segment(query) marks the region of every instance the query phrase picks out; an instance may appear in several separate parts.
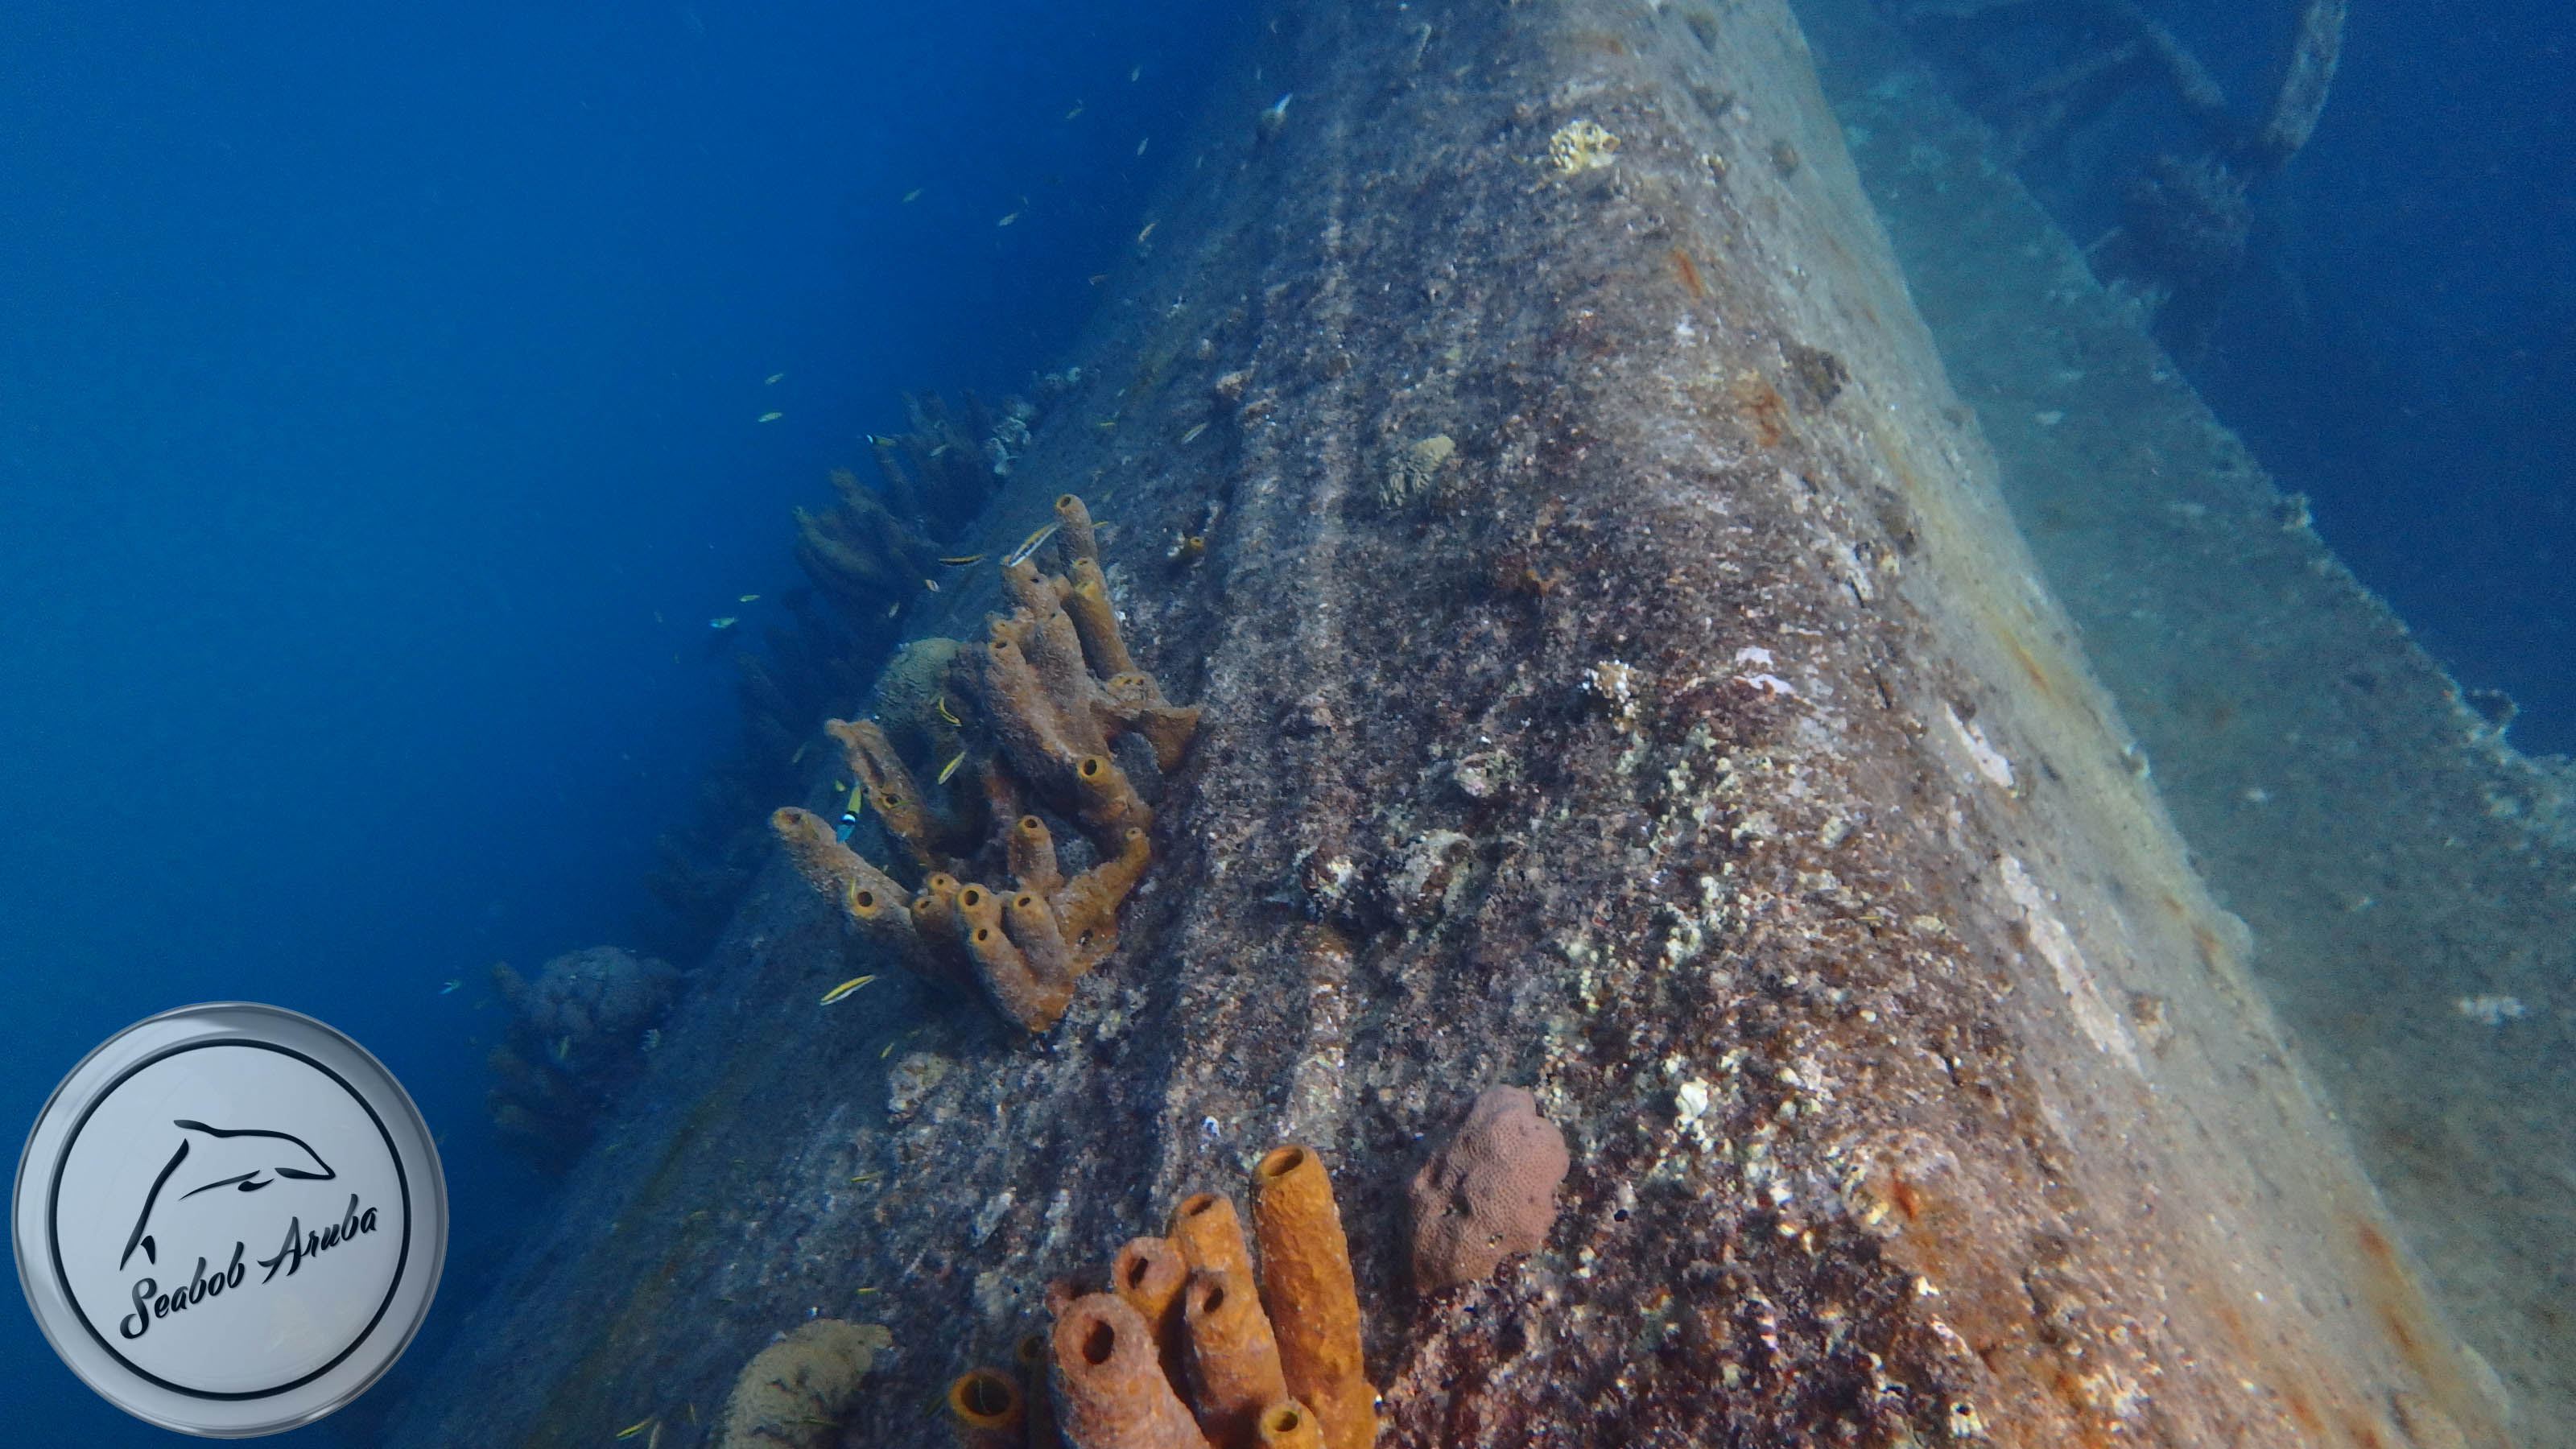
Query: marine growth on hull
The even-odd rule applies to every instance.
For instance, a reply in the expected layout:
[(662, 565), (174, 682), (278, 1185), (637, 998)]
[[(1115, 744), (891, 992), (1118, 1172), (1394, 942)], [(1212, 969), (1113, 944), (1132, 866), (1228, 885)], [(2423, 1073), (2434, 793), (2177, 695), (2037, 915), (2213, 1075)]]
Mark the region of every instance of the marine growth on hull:
[[(1056, 525), (1001, 566), (1015, 611), (989, 619), (989, 637), (979, 645), (933, 639), (909, 645), (878, 683), (875, 718), (827, 723), (856, 784), (841, 828), (800, 807), (778, 809), (771, 821), (799, 872), (866, 936), (921, 976), (971, 988), (1027, 1032), (1044, 1032), (1063, 1015), (1078, 979), (1116, 948), (1120, 907), (1151, 865), (1151, 809), (1115, 756), (1129, 739), (1131, 760), (1166, 774), (1179, 768), (1198, 726), (1199, 709), (1170, 705), (1153, 676), (1136, 667), (1109, 601), (1091, 520), (1080, 498), (1058, 498)], [(863, 801), (907, 859), (880, 869), (846, 843)], [(1063, 574), (1041, 572), (1034, 554), (1050, 542), (1065, 556)], [(940, 760), (925, 785), (897, 740), (912, 744), (917, 760)], [(906, 889), (888, 870), (917, 874), (918, 888)]]

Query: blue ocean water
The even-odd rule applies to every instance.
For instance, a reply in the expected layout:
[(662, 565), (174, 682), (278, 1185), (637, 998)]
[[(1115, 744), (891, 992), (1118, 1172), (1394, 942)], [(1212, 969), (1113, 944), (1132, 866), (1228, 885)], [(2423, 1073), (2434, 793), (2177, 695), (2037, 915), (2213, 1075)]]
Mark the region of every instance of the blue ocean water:
[[(2547, 0), (2505, 0), (2467, 12), (2440, 7), (2352, 4), (2338, 70), (2314, 138), (2276, 175), (2254, 183), (2246, 259), (2206, 344), (2184, 359), (2188, 376), (2286, 489), (2309, 495), (2319, 533), (2469, 690), (2501, 690), (2521, 707), (2509, 736), (2527, 751), (2576, 754), (2576, 483), (2576, 86), (2576, 14)], [(2209, 137), (2160, 78), (2147, 78), (2101, 115), (2030, 156), (2021, 170), (2078, 242), (2094, 243), (2123, 222), (2120, 181), (2157, 150), (2207, 150)], [(2145, 6), (2205, 64), (2242, 122), (2255, 121), (2277, 87), (2302, 5), (2173, 0)], [(2071, 10), (2036, 5), (2004, 14), (2037, 17), (2019, 29), (1915, 27), (2021, 82), (2064, 57), (2048, 47), (2104, 26)]]
[[(2198, 382), (2271, 470), (2315, 500), (2318, 530), (2468, 688), (2501, 689), (2522, 707), (2510, 737), (2526, 750), (2576, 754), (2576, 314), (2576, 12), (2544, 0), (2505, 0), (2464, 12), (2441, 7), (2353, 5), (2342, 67), (2319, 131), (2262, 204), (2257, 250)], [(2239, 8), (2194, 7), (2228, 17), (2211, 34), (2222, 37), (2248, 24)], [(2287, 18), (2269, 14), (2270, 42), (2255, 53), (2277, 57)]]
[[(897, 389), (1016, 389), (1067, 346), (1126, 246), (1233, 12), (1199, 4), (864, 6), (682, 0), (626, 5), (127, 7), (28, 0), (0, 35), (10, 129), (0, 167), (0, 973), (10, 985), (0, 1096), (23, 1129), (63, 1070), (127, 1021), (187, 1001), (249, 997), (311, 1012), (357, 1037), (401, 1075), (442, 1137), (455, 1217), (447, 1284), (427, 1337), (449, 1331), (546, 1187), (484, 1124), (482, 1053), (501, 1025), (487, 970), (602, 942), (636, 943), (656, 834), (687, 814), (702, 771), (738, 743), (728, 648), (708, 648), (711, 617), (770, 623), (792, 583), (790, 506), (829, 500), (825, 469), (864, 460), (860, 434), (902, 427)], [(0, 1388), (27, 1443), (141, 1444), (172, 1439), (94, 1400), (15, 1309), (0, 1330)]]

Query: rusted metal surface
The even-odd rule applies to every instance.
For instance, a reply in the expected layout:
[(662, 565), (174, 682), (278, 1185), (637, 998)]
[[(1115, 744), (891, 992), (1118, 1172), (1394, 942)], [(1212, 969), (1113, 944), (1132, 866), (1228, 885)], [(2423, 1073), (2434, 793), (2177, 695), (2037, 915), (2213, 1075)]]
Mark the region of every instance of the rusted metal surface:
[[(888, 1323), (896, 1341), (849, 1422), (849, 1444), (944, 1442), (934, 1396), (961, 1367), (1006, 1360), (1050, 1276), (1105, 1259), (1189, 1189), (1231, 1190), (1275, 1141), (1314, 1143), (1335, 1170), (1391, 1444), (2401, 1444), (2391, 1393), (2497, 1443), (2398, 1263), (2368, 1263), (2378, 1212), (2240, 976), (2240, 927), (2208, 903), (1994, 494), (1983, 444), (1944, 383), (1779, 5), (1282, 5), (1083, 363), (1089, 375), (1023, 459), (987, 530), (1007, 544), (1072, 488), (1106, 521), (1101, 555), (1140, 662), (1206, 717), (1190, 760), (1159, 788), (1156, 868), (1128, 909), (1123, 943), (1042, 1041), (1022, 1043), (973, 1005), (888, 995), (863, 1022), (813, 1007), (845, 965), (841, 932), (803, 885), (774, 870), (706, 970), (645, 1091), (567, 1186), (568, 1214), (385, 1430), (394, 1444), (574, 1444), (659, 1414), (663, 1445), (702, 1444), (738, 1365), (807, 1312)], [(1548, 1247), (1481, 1283), (1413, 1295), (1406, 1184), (1481, 1087), (1529, 1086), (1574, 1157)], [(990, 590), (962, 597), (948, 633), (973, 632)]]

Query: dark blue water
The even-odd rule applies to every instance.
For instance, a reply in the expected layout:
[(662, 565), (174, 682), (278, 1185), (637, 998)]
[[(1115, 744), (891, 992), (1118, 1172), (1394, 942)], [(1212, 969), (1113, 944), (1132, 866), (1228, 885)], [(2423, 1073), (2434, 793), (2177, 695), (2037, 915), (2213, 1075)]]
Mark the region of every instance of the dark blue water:
[(2526, 749), (2576, 754), (2576, 370), (2576, 10), (2548, 0), (2501, 0), (2471, 8), (2354, 4), (2337, 89), (2316, 137), (2266, 198), (2258, 249), (2199, 382), (2285, 485), (2313, 495), (2320, 532), (2467, 686), (2504, 689), (2523, 709), (2509, 736)]
[[(2471, 8), (2365, 3), (2352, 4), (2340, 69), (2316, 135), (2279, 175), (2255, 184), (2247, 262), (2204, 345), (2185, 350), (2186, 372), (2286, 489), (2310, 495), (2318, 531), (2470, 690), (2503, 690), (2522, 707), (2509, 736), (2526, 750), (2576, 754), (2576, 343), (2576, 16), (2557, 0), (2504, 0)], [(2022, 171), (2079, 242), (2091, 243), (2122, 222), (2120, 184), (2155, 151), (2206, 149), (2208, 133), (2185, 116), (2162, 81), (2151, 81), (2062, 143), (2034, 153)], [(2202, 59), (2248, 122), (2270, 101), (2299, 1), (2152, 0), (2146, 5)], [(2045, 72), (2083, 26), (2050, 7), (2030, 7), (2025, 24), (1915, 28), (1961, 79), (1973, 65), (2018, 81)], [(1969, 99), (1992, 113), (1997, 88), (1971, 83)]]
[[(867, 6), (767, 3), (120, 6), (25, 0), (0, 36), (0, 527), (0, 979), (9, 983), (0, 1100), (23, 1129), (62, 1070), (130, 1019), (191, 1000), (251, 997), (312, 1012), (360, 1038), (401, 1075), (444, 1138), (456, 1223), (436, 1336), (473, 1297), (544, 1187), (484, 1126), (482, 1053), (501, 1025), (486, 970), (635, 936), (655, 834), (686, 813), (702, 769), (737, 743), (730, 671), (704, 640), (711, 615), (764, 624), (793, 578), (787, 509), (828, 499), (824, 469), (863, 460), (858, 434), (900, 428), (897, 388), (1010, 390), (1059, 360), (1129, 239), (1228, 24), (1221, 6), (1172, 3)], [(23, 1443), (133, 1444), (171, 1440), (92, 1399), (15, 1308), (0, 1316), (0, 1385)]]

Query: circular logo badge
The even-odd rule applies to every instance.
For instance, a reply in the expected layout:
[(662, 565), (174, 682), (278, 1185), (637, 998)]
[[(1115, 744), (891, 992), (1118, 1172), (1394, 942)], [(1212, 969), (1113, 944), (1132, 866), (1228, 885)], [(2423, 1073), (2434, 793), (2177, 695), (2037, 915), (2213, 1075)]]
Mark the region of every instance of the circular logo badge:
[(60, 1083), (28, 1138), (17, 1176), (12, 1226), (20, 1281), (40, 1325), (64, 1361), (99, 1394), (141, 1419), (181, 1432), (234, 1438), (286, 1430), (322, 1417), (360, 1394), (401, 1354), (428, 1310), (441, 1271), (447, 1234), (444, 1186), (432, 1137), (409, 1096), (375, 1057), (319, 1020), (250, 1002), (187, 1006), (134, 1024), (96, 1049)]

